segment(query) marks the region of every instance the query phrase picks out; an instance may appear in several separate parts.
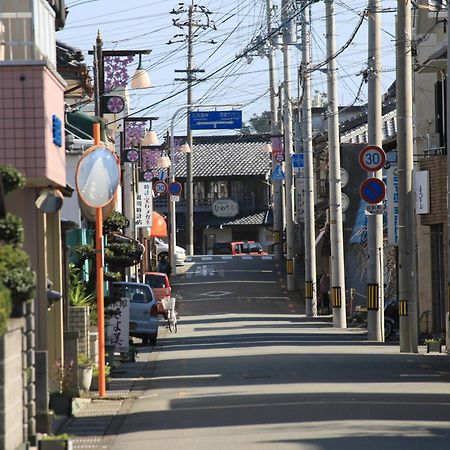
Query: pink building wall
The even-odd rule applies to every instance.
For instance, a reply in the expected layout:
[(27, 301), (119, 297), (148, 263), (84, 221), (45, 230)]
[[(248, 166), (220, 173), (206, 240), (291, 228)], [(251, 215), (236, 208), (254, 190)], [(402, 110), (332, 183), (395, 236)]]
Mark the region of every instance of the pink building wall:
[[(64, 131), (64, 81), (57, 76), (43, 62), (33, 62), (25, 65), (0, 65), (0, 162), (13, 165), (26, 176), (28, 185), (38, 186), (57, 185), (66, 186)], [(61, 120), (62, 146), (60, 147), (53, 143), (53, 114)]]

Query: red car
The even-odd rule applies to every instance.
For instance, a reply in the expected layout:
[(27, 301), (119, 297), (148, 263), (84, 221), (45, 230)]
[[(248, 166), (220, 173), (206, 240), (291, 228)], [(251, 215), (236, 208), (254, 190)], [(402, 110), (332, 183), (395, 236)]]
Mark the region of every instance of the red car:
[(144, 275), (144, 283), (150, 286), (152, 290), (157, 301), (158, 313), (160, 314), (164, 314), (164, 309), (160, 300), (165, 297), (170, 297), (172, 292), (168, 276), (164, 273), (158, 272), (146, 272)]

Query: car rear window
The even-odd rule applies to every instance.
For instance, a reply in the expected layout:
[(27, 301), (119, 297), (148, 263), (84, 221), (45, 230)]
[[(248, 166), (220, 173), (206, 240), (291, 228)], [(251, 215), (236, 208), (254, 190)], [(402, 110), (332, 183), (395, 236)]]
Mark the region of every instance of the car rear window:
[(136, 285), (117, 284), (113, 286), (113, 299), (118, 300), (121, 298), (128, 298), (131, 303), (147, 303), (152, 302), (153, 298), (151, 290), (140, 287)]
[(232, 253), (231, 248), (231, 244), (229, 243), (215, 243), (213, 249), (214, 254), (221, 255), (228, 255)]
[(166, 284), (166, 277), (161, 275), (146, 274), (145, 277), (145, 283), (149, 285), (154, 288), (163, 288), (167, 287)]

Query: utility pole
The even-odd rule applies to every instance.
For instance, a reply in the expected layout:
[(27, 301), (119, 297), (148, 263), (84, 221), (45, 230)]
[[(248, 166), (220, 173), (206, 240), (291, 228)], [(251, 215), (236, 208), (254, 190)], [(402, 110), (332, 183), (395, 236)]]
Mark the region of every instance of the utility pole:
[[(368, 255), (367, 270), (368, 303), (367, 320), (368, 340), (380, 342), (384, 342), (384, 282), (383, 269), (384, 265), (383, 256), (383, 214), (369, 213), (367, 217), (367, 249)], [(368, 7), (368, 144), (382, 148), (382, 110), (381, 87), (381, 33), (380, 0), (369, 0)], [(382, 169), (375, 172), (369, 172), (368, 177), (382, 179)]]
[(305, 228), (305, 291), (306, 313), (306, 317), (313, 317), (317, 316), (317, 300), (315, 230), (314, 191), (314, 169), (313, 158), (312, 135), (311, 92), (311, 58), (310, 54), (311, 50), (310, 35), (310, 7), (307, 0), (303, 1), (302, 39), (302, 58), (303, 80), (303, 94), (302, 117), (304, 161), (305, 194), (304, 198), (305, 202), (304, 224)]
[(336, 40), (334, 0), (325, 0), (326, 10), (327, 48), (328, 72), (327, 78), (328, 90), (328, 103), (327, 107), (328, 123), (329, 178), (329, 196), (331, 253), (331, 301), (333, 309), (333, 326), (339, 328), (346, 328), (346, 302), (343, 236), (342, 207), (340, 164), (339, 114), (336, 75), (336, 61), (334, 56), (336, 52)]
[[(446, 317), (447, 322), (446, 329), (446, 343), (447, 353), (450, 354), (450, 239), (448, 239), (448, 245), (447, 249), (448, 253), (448, 272), (447, 311), (448, 311)], [(450, 227), (450, 183), (448, 180), (450, 180), (450, 133), (447, 128), (446, 137), (447, 149), (447, 233), (449, 233)], [(450, 52), (447, 51), (447, 93), (450, 93)], [(447, 33), (447, 49), (450, 49), (450, 33)], [(447, 101), (447, 117), (450, 117), (450, 101)]]
[[(197, 72), (205, 72), (201, 69), (195, 69), (193, 63), (193, 50), (194, 28), (203, 28), (201, 29), (211, 28), (216, 29), (209, 18), (210, 11), (203, 6), (194, 4), (194, 0), (191, 0), (191, 3), (186, 10), (184, 4), (180, 2), (178, 10), (172, 10), (170, 14), (175, 14), (188, 13), (187, 22), (182, 22), (178, 19), (173, 19), (173, 24), (180, 28), (187, 27), (188, 31), (187, 40), (187, 70), (175, 70), (175, 72), (186, 72), (186, 78), (176, 78), (175, 81), (187, 81), (187, 105), (192, 105), (193, 101), (192, 90), (193, 82), (197, 80), (196, 75)], [(194, 254), (194, 244), (193, 209), (194, 204), (193, 185), (193, 151), (192, 132), (190, 126), (189, 114), (191, 110), (190, 106), (187, 107), (187, 137), (186, 141), (192, 151), (186, 154), (187, 173), (186, 184), (186, 198), (187, 202), (186, 215), (186, 252), (189, 256)], [(204, 14), (207, 19), (206, 23), (194, 19), (194, 15), (198, 13)], [(181, 42), (179, 41), (171, 41), (170, 43)]]
[[(272, 204), (273, 216), (274, 254), (276, 260), (281, 260), (283, 253), (283, 245), (282, 240), (283, 228), (283, 197), (282, 192), (283, 184), (281, 180), (272, 180)], [(271, 39), (268, 46), (270, 103), (271, 113), (271, 136), (279, 135), (280, 131), (279, 129), (278, 100), (276, 89), (277, 83), (276, 70), (276, 61), (275, 48)], [(269, 37), (272, 32), (272, 20), (273, 4), (272, 0), (267, 0), (266, 6), (267, 16), (267, 33)], [(273, 153), (272, 155), (272, 173), (278, 163)]]
[(285, 157), (285, 164), (286, 178), (285, 182), (286, 210), (286, 244), (287, 250), (286, 254), (287, 270), (287, 290), (291, 291), (295, 290), (294, 249), (295, 240), (293, 214), (293, 184), (291, 154), (293, 150), (292, 107), (290, 88), (291, 81), (290, 72), (291, 68), (290, 47), (292, 40), (292, 23), (291, 16), (293, 3), (292, 0), (282, 0), (282, 11), (281, 16), (283, 27), (283, 59), (284, 81), (284, 115), (283, 119), (284, 127)]
[(412, 108), (412, 52), (411, 41), (412, 37), (411, 16), (411, 9), (412, 5), (410, 0), (397, 0), (396, 51), (396, 67), (397, 129), (398, 181), (398, 204), (399, 208), (398, 225), (398, 236), (399, 264), (398, 271), (400, 323), (400, 351), (418, 353), (418, 338), (417, 305), (415, 286), (416, 281), (414, 208), (413, 173), (413, 131)]

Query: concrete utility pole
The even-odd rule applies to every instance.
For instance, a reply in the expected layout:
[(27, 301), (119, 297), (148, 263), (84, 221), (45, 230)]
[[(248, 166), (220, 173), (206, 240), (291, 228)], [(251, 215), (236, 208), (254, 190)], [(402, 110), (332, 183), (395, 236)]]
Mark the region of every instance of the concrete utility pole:
[(331, 251), (331, 300), (333, 308), (333, 327), (346, 328), (346, 302), (343, 236), (342, 205), (340, 165), (339, 115), (336, 76), (336, 61), (334, 55), (336, 51), (336, 40), (334, 0), (325, 0), (326, 10), (327, 48), (328, 72), (327, 80), (328, 88), (328, 104), (327, 108), (328, 122), (329, 179), (329, 196)]
[(305, 230), (305, 291), (306, 313), (306, 317), (313, 317), (317, 315), (317, 300), (315, 230), (314, 185), (314, 167), (313, 160), (312, 135), (311, 94), (311, 60), (310, 53), (311, 49), (310, 40), (310, 12), (311, 8), (308, 1), (303, 1), (303, 8), (302, 33), (302, 56), (303, 78), (303, 94), (302, 117), (304, 160), (305, 196), (304, 194), (305, 206), (304, 220)]
[(285, 208), (286, 212), (286, 244), (287, 250), (286, 254), (287, 270), (287, 291), (295, 291), (294, 248), (295, 240), (293, 214), (293, 184), (291, 156), (293, 148), (292, 113), (291, 91), (290, 86), (291, 82), (290, 69), (291, 71), (290, 45), (292, 41), (292, 20), (290, 20), (293, 5), (292, 0), (282, 0), (282, 11), (281, 16), (283, 27), (283, 58), (284, 80), (284, 115), (283, 119), (284, 127), (285, 157), (285, 164), (286, 178), (285, 182), (286, 200)]
[[(175, 72), (186, 72), (186, 78), (176, 78), (175, 81), (187, 81), (187, 105), (192, 105), (193, 101), (192, 90), (193, 82), (197, 80), (195, 74), (198, 72), (204, 72), (204, 70), (194, 68), (193, 59), (193, 50), (194, 28), (200, 28), (205, 29), (210, 27), (213, 28), (212, 23), (209, 19), (210, 12), (204, 7), (196, 4), (192, 0), (187, 10), (184, 8), (184, 4), (180, 3), (178, 10), (173, 10), (171, 14), (179, 14), (187, 12), (188, 16), (187, 22), (181, 22), (177, 19), (174, 20), (174, 25), (180, 28), (187, 27), (188, 31), (187, 40), (187, 70), (175, 70)], [(193, 214), (194, 203), (193, 186), (193, 151), (192, 134), (190, 126), (189, 114), (191, 109), (188, 106), (187, 115), (187, 137), (186, 141), (192, 151), (186, 154), (187, 173), (186, 184), (186, 198), (187, 202), (186, 215), (186, 251), (187, 255), (194, 255), (194, 237)], [(206, 23), (194, 19), (195, 13), (200, 13), (205, 15), (207, 19)]]
[[(368, 305), (367, 320), (368, 340), (384, 342), (384, 281), (383, 270), (384, 266), (383, 255), (383, 215), (374, 213), (367, 216), (367, 246), (368, 256), (367, 267)], [(380, 0), (369, 0), (368, 9), (368, 144), (381, 147), (383, 139), (382, 126), (381, 69), (381, 33)], [(375, 172), (368, 172), (368, 178), (375, 177), (382, 180), (382, 169)]]
[[(280, 260), (283, 255), (283, 245), (282, 241), (283, 225), (283, 197), (282, 192), (283, 184), (281, 180), (272, 180), (272, 205), (273, 215), (274, 255), (276, 260)], [(277, 85), (276, 68), (276, 60), (275, 49), (273, 43), (269, 42), (268, 48), (270, 95), (271, 121), (271, 136), (279, 135), (280, 131), (279, 129), (278, 98), (276, 90)], [(267, 34), (270, 36), (272, 32), (272, 19), (273, 5), (272, 0), (267, 0), (266, 6), (267, 16)], [(272, 153), (272, 172), (274, 171), (277, 163), (276, 157)]]
[[(450, 133), (447, 128), (446, 138), (447, 146), (447, 236), (449, 235), (450, 225), (450, 155)], [(446, 316), (447, 321), (446, 330), (446, 343), (447, 351), (450, 355), (450, 239), (447, 238), (448, 242), (448, 286), (447, 299), (448, 303), (447, 307), (447, 311), (449, 311)], [(450, 93), (450, 52), (447, 50), (447, 93)], [(450, 101), (447, 101), (447, 117), (450, 117)], [(450, 33), (447, 33), (448, 40), (447, 41), (447, 49), (450, 49)]]
[(397, 129), (398, 181), (398, 204), (399, 208), (398, 231), (399, 267), (398, 266), (400, 314), (400, 351), (418, 353), (418, 347), (417, 300), (415, 296), (415, 280), (416, 276), (415, 263), (415, 242), (413, 174), (413, 132), (412, 109), (412, 69), (411, 40), (412, 36), (411, 19), (411, 0), (398, 0), (397, 4), (396, 51), (396, 65)]

